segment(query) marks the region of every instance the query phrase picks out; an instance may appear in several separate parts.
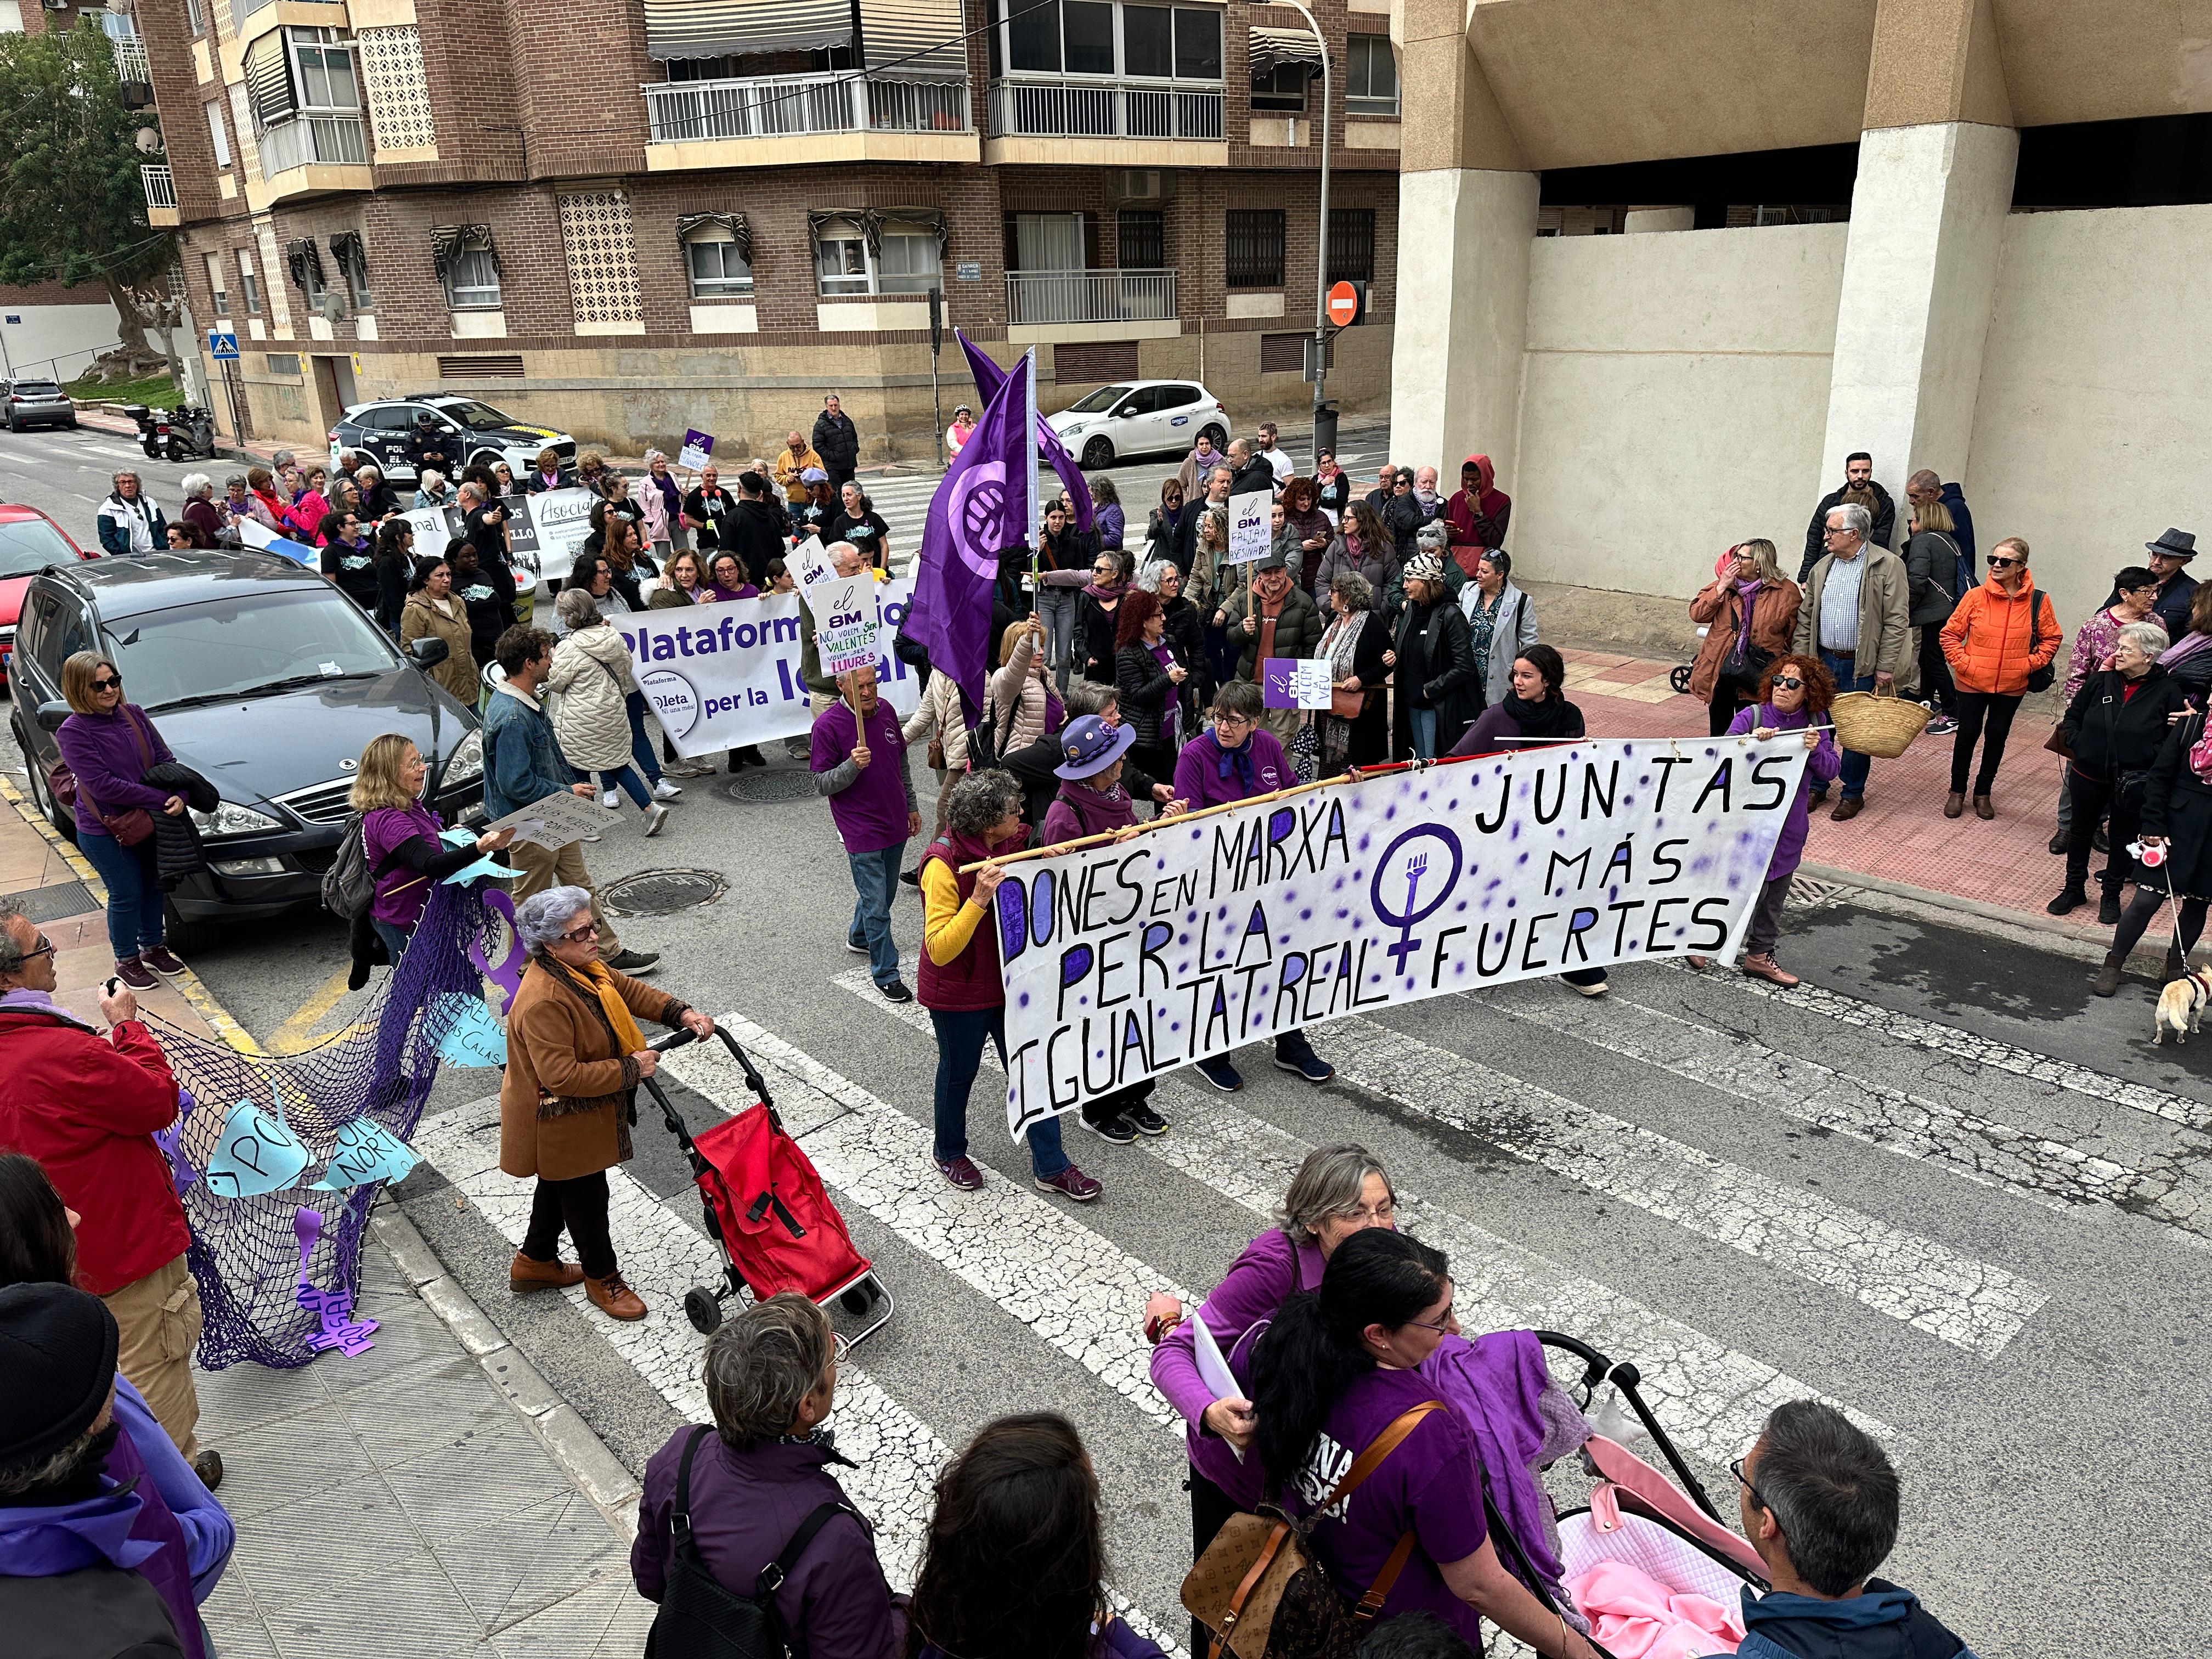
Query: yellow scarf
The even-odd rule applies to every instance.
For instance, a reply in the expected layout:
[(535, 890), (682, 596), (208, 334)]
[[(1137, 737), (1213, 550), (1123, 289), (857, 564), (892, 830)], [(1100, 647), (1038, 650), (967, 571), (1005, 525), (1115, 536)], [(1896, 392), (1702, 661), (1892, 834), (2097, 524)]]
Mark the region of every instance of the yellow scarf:
[(612, 975), (604, 963), (595, 961), (584, 969), (567, 969), (582, 979), (595, 994), (617, 1038), (618, 1056), (635, 1053), (647, 1047), (646, 1039), (615, 984)]

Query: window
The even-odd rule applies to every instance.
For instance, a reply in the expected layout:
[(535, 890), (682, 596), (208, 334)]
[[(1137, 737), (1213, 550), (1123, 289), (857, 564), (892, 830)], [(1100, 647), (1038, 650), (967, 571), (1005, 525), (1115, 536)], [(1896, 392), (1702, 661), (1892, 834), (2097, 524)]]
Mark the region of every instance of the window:
[(1312, 72), (1304, 64), (1287, 64), (1276, 66), (1270, 73), (1253, 77), (1250, 107), (1256, 112), (1268, 111), (1301, 112), (1306, 108), (1306, 88)]
[(219, 253), (210, 253), (204, 256), (207, 276), (216, 315), (219, 318), (228, 318), (230, 311), (222, 258)]
[(328, 291), (324, 274), (319, 262), (310, 261), (302, 267), (301, 272), (301, 285), (307, 305), (311, 311), (320, 313)]
[(993, 0), (992, 74), (1000, 74), (1002, 62), (1018, 74), (1112, 76), (1218, 82), (1221, 78), (1221, 13), (1217, 9), (1143, 4), (1117, 4), (1109, 0), (1056, 0), (1030, 9), (1020, 0)]
[(1169, 7), (1130, 5), (1122, 7), (1125, 72), (1132, 76), (1172, 78), (1174, 69), (1172, 12)]
[(901, 230), (891, 228), (883, 235), (878, 291), (884, 293), (924, 293), (942, 288), (939, 245), (933, 233), (924, 230)]
[(817, 289), (820, 295), (919, 294), (942, 289), (941, 245), (934, 229), (921, 225), (894, 221), (883, 225), (878, 250), (871, 251), (860, 226), (849, 218), (823, 222), (817, 234)]
[(486, 247), (456, 251), (447, 270), (445, 283), (449, 306), (455, 310), (498, 308), (501, 303), (500, 277), (491, 251)]
[(205, 16), (199, 0), (185, 0), (189, 33), (196, 37), (204, 33), (206, 27)]
[(271, 374), (297, 377), (301, 373), (301, 359), (297, 353), (271, 354), (264, 356), (268, 369)]
[(1232, 289), (1273, 289), (1284, 286), (1285, 214), (1281, 210), (1231, 210), (1226, 216), (1226, 284)]
[(1372, 209), (1332, 209), (1329, 216), (1329, 237), (1328, 254), (1328, 281), (1372, 281), (1374, 263), (1375, 213)]
[(727, 231), (714, 228), (696, 234), (685, 246), (692, 299), (709, 300), (750, 297), (755, 293), (752, 269)]
[(1118, 264), (1121, 268), (1133, 270), (1162, 270), (1167, 266), (1164, 246), (1164, 215), (1159, 210), (1125, 210), (1117, 215)]
[(870, 292), (866, 246), (859, 226), (850, 221), (834, 221), (823, 225), (817, 245), (818, 290), (823, 296)]
[(350, 46), (339, 43), (335, 32), (328, 30), (293, 30), (294, 52), (298, 71), (301, 102), (303, 109), (355, 112), (360, 107)]
[(1176, 7), (1174, 16), (1176, 78), (1188, 80), (1220, 81), (1222, 76), (1221, 12)]
[(250, 316), (259, 316), (262, 309), (258, 279), (254, 268), (252, 254), (248, 250), (240, 249), (237, 253), (240, 275), (240, 287), (246, 313)]
[(228, 169), (233, 163), (223, 117), (222, 100), (206, 101), (204, 107), (216, 163), (218, 169)]
[(358, 258), (340, 260), (346, 280), (352, 308), (357, 312), (371, 310), (374, 305), (374, 293), (363, 264)]
[(1389, 39), (1385, 35), (1356, 34), (1347, 37), (1346, 115), (1396, 116), (1400, 113), (1398, 78)]
[[(1304, 374), (1314, 337), (1310, 333), (1272, 333), (1260, 336), (1260, 371), (1262, 374)], [(1328, 343), (1326, 367), (1334, 368), (1335, 340), (1333, 337)]]

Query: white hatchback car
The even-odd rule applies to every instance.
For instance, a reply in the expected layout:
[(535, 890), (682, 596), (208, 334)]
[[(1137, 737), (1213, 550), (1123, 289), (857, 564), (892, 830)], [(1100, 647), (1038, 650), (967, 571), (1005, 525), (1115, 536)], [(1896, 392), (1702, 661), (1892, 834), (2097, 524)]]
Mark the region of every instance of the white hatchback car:
[(1217, 449), (1224, 447), (1233, 423), (1224, 406), (1199, 383), (1184, 380), (1139, 380), (1113, 384), (1096, 389), (1067, 409), (1047, 416), (1047, 422), (1086, 469), (1100, 469), (1119, 459), (1145, 453), (1188, 452), (1203, 433)]

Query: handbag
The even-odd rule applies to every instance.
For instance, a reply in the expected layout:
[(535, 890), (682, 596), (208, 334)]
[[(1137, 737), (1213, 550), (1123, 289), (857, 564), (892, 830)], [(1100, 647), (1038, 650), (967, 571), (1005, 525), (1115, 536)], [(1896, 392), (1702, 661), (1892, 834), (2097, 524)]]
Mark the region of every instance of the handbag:
[(1411, 1530), (1403, 1534), (1355, 1608), (1347, 1608), (1322, 1566), (1310, 1553), (1307, 1540), (1313, 1523), (1362, 1485), (1429, 1413), (1446, 1407), (1434, 1400), (1414, 1406), (1392, 1421), (1365, 1449), (1306, 1521), (1296, 1521), (1280, 1510), (1231, 1516), (1183, 1581), (1180, 1597), (1186, 1609), (1213, 1634), (1206, 1659), (1346, 1659), (1382, 1605), (1410, 1558), (1417, 1540)]
[(1302, 723), (1293, 736), (1287, 752), (1299, 782), (1309, 783), (1316, 781), (1319, 775), (1321, 743), (1317, 725), (1310, 720)]
[(1741, 683), (1755, 688), (1774, 659), (1776, 653), (1750, 642), (1750, 628), (1757, 596), (1755, 592), (1746, 603), (1745, 622), (1723, 658), (1718, 671), (1719, 681)]
[(1335, 717), (1346, 720), (1356, 719), (1364, 713), (1369, 694), (1364, 689), (1349, 690), (1332, 688), (1330, 713)]
[[(2055, 680), (2055, 657), (2054, 662), (2030, 671), (2027, 678), (2027, 690), (2031, 693), (2038, 693), (2050, 690)], [(2039, 649), (2040, 593), (2039, 590), (2032, 586), (2030, 591), (2031, 623), (2030, 658)]]
[[(96, 818), (119, 846), (134, 847), (150, 838), (154, 830), (152, 816), (146, 808), (134, 808), (124, 813), (111, 815), (85, 797)], [(79, 803), (80, 793), (75, 775), (66, 763), (58, 758), (47, 773), (47, 781), (52, 799), (61, 805), (74, 809)], [(122, 712), (137, 740), (145, 771), (155, 764), (143, 727), (127, 705), (122, 706)]]

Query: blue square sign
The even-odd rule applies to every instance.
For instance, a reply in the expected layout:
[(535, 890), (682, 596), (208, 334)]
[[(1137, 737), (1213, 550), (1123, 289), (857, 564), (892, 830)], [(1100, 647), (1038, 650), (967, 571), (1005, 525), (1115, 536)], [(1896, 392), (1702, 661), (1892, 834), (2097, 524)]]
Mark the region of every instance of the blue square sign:
[(218, 361), (236, 361), (240, 356), (237, 337), (234, 332), (211, 331), (207, 335), (210, 355)]

